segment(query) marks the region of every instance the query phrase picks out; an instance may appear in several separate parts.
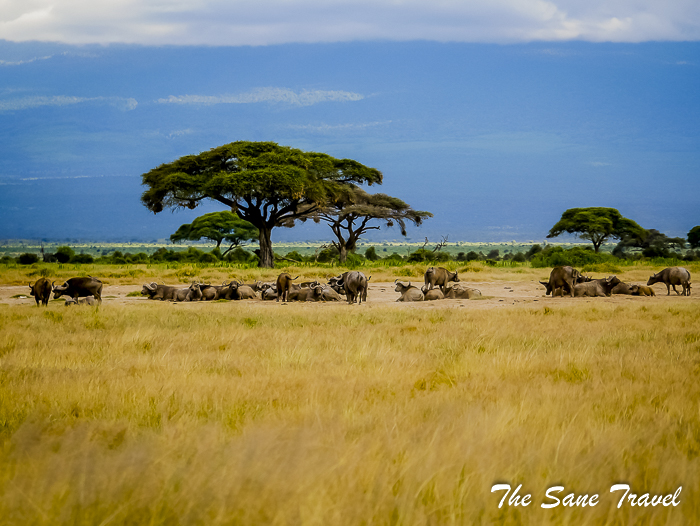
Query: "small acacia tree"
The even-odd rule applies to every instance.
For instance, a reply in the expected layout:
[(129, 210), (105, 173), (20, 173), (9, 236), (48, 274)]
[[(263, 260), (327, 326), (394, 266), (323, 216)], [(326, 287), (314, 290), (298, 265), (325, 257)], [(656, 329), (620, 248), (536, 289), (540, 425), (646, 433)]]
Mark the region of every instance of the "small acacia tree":
[(347, 185), (335, 200), (324, 207), (318, 209), (311, 217), (317, 222), (324, 221), (328, 223), (336, 238), (332, 243), (339, 252), (339, 261), (342, 265), (346, 262), (348, 253), (355, 250), (360, 237), (368, 231), (380, 229), (376, 222), (384, 223), (388, 227), (399, 225), (402, 235), (406, 237), (406, 222), (410, 221), (418, 227), (425, 219), (433, 216), (431, 212), (413, 210), (410, 205), (400, 199), (384, 194), (370, 194), (355, 185)]
[(142, 184), (148, 188), (142, 195), (142, 203), (156, 214), (167, 208), (185, 207), (193, 209), (205, 200), (214, 200), (228, 207), (241, 218), (251, 223), (259, 231), (260, 267), (273, 268), (274, 262), (271, 239), (272, 229), (279, 226), (291, 227), (299, 219), (309, 216), (336, 198), (348, 184), (382, 184), (382, 172), (348, 159), (337, 159), (323, 153), (307, 152), (269, 142), (237, 141), (194, 155), (184, 156), (171, 163), (162, 165), (142, 175)]
[(588, 208), (574, 208), (566, 210), (559, 221), (554, 225), (546, 238), (552, 238), (560, 235), (564, 232), (577, 235), (583, 239), (589, 240), (593, 243), (594, 251), (598, 253), (601, 245), (608, 239), (620, 239), (626, 236), (644, 239), (646, 231), (635, 222), (622, 216), (619, 211), (613, 208), (592, 207)]
[(216, 243), (216, 248), (220, 248), (222, 242), (225, 241), (231, 245), (222, 253), (223, 257), (234, 248), (248, 241), (259, 239), (259, 232), (252, 224), (239, 218), (236, 214), (229, 211), (221, 211), (205, 214), (197, 218), (191, 223), (181, 225), (175, 233), (169, 237), (171, 242), (175, 243), (188, 240), (195, 241), (202, 239), (207, 239)]

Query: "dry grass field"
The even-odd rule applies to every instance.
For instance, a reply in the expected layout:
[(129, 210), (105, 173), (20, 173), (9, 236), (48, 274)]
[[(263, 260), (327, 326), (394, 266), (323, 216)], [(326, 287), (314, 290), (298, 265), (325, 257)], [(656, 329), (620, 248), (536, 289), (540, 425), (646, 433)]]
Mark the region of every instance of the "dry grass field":
[[(236, 302), (173, 304), (142, 300), (105, 302), (100, 308), (65, 308), (57, 302), (38, 309), (31, 300), (2, 299), (0, 313), (0, 524), (164, 524), (276, 524), (281, 525), (434, 524), (698, 524), (700, 515), (700, 297), (665, 297), (665, 287), (656, 285), (657, 298), (544, 299), (535, 285), (549, 270), (524, 268), (466, 271), (464, 280), (500, 288), (506, 300), (519, 285), (528, 301), (501, 303), (498, 298), (454, 304), (408, 305), (370, 301), (367, 305)], [(609, 493), (615, 483), (628, 483), (634, 493), (671, 494), (682, 486), (678, 507), (617, 505), (621, 493)], [(564, 485), (558, 495), (600, 494), (597, 506), (542, 508), (546, 489)], [(136, 291), (149, 278), (177, 283), (176, 269), (106, 278), (105, 297), (112, 285)], [(533, 496), (530, 506), (497, 506), (504, 492), (490, 493), (493, 484), (506, 482)], [(27, 276), (13, 269), (0, 277), (3, 285), (24, 285)], [(631, 268), (621, 278), (646, 283), (649, 268)], [(374, 279), (391, 283), (396, 276), (388, 269)], [(268, 278), (254, 269), (242, 279)]]

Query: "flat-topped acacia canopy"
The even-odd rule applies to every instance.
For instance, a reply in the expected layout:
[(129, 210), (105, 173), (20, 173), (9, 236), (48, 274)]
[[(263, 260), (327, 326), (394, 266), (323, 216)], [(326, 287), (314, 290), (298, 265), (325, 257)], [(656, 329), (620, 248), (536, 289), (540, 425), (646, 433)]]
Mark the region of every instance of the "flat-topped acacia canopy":
[(206, 199), (215, 200), (227, 206), (241, 218), (253, 224), (260, 231), (260, 267), (274, 267), (274, 262), (271, 241), (271, 228), (282, 226), (292, 227), (297, 219), (308, 217), (339, 196), (347, 184), (382, 184), (382, 172), (350, 159), (338, 159), (322, 153), (304, 151), (268, 142), (237, 141), (194, 155), (184, 156), (170, 163), (161, 165), (142, 175), (142, 184), (148, 187), (140, 199), (148, 209), (157, 214), (167, 208), (187, 207), (193, 209)]

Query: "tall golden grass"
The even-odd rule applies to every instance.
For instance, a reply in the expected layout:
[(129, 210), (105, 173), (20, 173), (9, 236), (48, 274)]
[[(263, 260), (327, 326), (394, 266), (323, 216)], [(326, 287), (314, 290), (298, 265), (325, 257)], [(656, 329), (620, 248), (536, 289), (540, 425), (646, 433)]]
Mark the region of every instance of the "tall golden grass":
[[(157, 302), (70, 309), (0, 306), (0, 524), (319, 524), (695, 524), (700, 519), (700, 313), (696, 304), (676, 297), (667, 301), (616, 305), (588, 302), (576, 305), (498, 309), (442, 308), (418, 311), (407, 306), (225, 303), (166, 304)], [(609, 494), (611, 484), (628, 482), (636, 493), (670, 494), (682, 485), (679, 507), (617, 507), (618, 495)], [(545, 491), (558, 484), (567, 491), (601, 495), (597, 507), (541, 509)], [(497, 482), (507, 482), (534, 496), (530, 507), (497, 507), (503, 492), (489, 492)]]

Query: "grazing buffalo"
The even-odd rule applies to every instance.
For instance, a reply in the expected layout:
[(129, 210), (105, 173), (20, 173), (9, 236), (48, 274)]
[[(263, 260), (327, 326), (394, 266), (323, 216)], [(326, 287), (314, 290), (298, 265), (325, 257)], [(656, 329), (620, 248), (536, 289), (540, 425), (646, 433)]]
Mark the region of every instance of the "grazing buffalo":
[(441, 300), (445, 299), (445, 295), (443, 293), (439, 288), (431, 289), (426, 285), (421, 288), (421, 290), (424, 296), (424, 301), (428, 301)]
[(169, 286), (162, 284), (158, 284), (155, 282), (143, 285), (141, 294), (149, 298), (147, 299), (165, 301), (174, 301), (176, 292), (180, 289), (173, 286)]
[(47, 306), (50, 299), (51, 294), (52, 290), (52, 286), (51, 282), (47, 279), (42, 277), (33, 284), (29, 283), (30, 291), (30, 295), (34, 296), (37, 306), (44, 305), (42, 306)]
[(405, 302), (424, 301), (424, 296), (422, 291), (415, 286), (412, 286), (410, 281), (407, 286), (403, 284), (397, 280), (395, 282), (396, 286), (395, 291), (400, 293), (402, 295), (395, 301), (400, 302)]
[(634, 295), (645, 296), (655, 296), (655, 292), (654, 291), (651, 287), (647, 286), (639, 285), (641, 286), (637, 286), (637, 291)]
[(356, 301), (360, 304), (367, 301), (368, 281), (372, 278), (367, 278), (362, 272), (356, 271), (350, 271), (344, 273), (339, 276), (331, 278), (328, 284), (339, 294), (341, 289), (346, 296), (347, 303), (355, 303)]
[(482, 295), (481, 291), (477, 289), (467, 287), (461, 284), (455, 284), (447, 289), (445, 296), (446, 299), (471, 299), (483, 296)]
[(575, 297), (595, 297), (610, 296), (613, 288), (621, 282), (616, 276), (611, 276), (604, 279), (593, 280), (589, 282), (581, 283), (574, 286)]
[(647, 283), (648, 286), (661, 282), (667, 286), (667, 295), (670, 295), (671, 286), (676, 294), (681, 294), (676, 289), (676, 285), (682, 285), (682, 295), (686, 296), (690, 296), (690, 272), (686, 269), (682, 267), (668, 267), (650, 277)]
[(78, 297), (94, 296), (98, 304), (102, 304), (101, 295), (103, 284), (99, 279), (90, 276), (86, 277), (77, 277), (68, 279), (62, 286), (52, 286), (52, 290), (54, 294), (54, 300), (64, 295), (72, 298), (76, 301)]
[(577, 270), (569, 266), (564, 266), (562, 267), (555, 267), (551, 272), (549, 282), (539, 282), (546, 287), (546, 295), (552, 294), (553, 297), (556, 296), (557, 289), (562, 288), (564, 292), (568, 292), (573, 298), (574, 294), (574, 286), (579, 283), (590, 282), (591, 278), (585, 277)]
[(277, 295), (278, 293), (277, 301), (282, 300), (283, 302), (287, 301), (287, 298), (292, 285), (292, 281), (297, 279), (299, 276), (292, 278), (290, 274), (285, 272), (280, 274), (277, 279), (276, 283)]
[(440, 287), (441, 291), (445, 294), (448, 282), (460, 282), (457, 272), (451, 272), (445, 268), (441, 267), (431, 267), (426, 270), (424, 277), (425, 285), (431, 291), (436, 285)]

